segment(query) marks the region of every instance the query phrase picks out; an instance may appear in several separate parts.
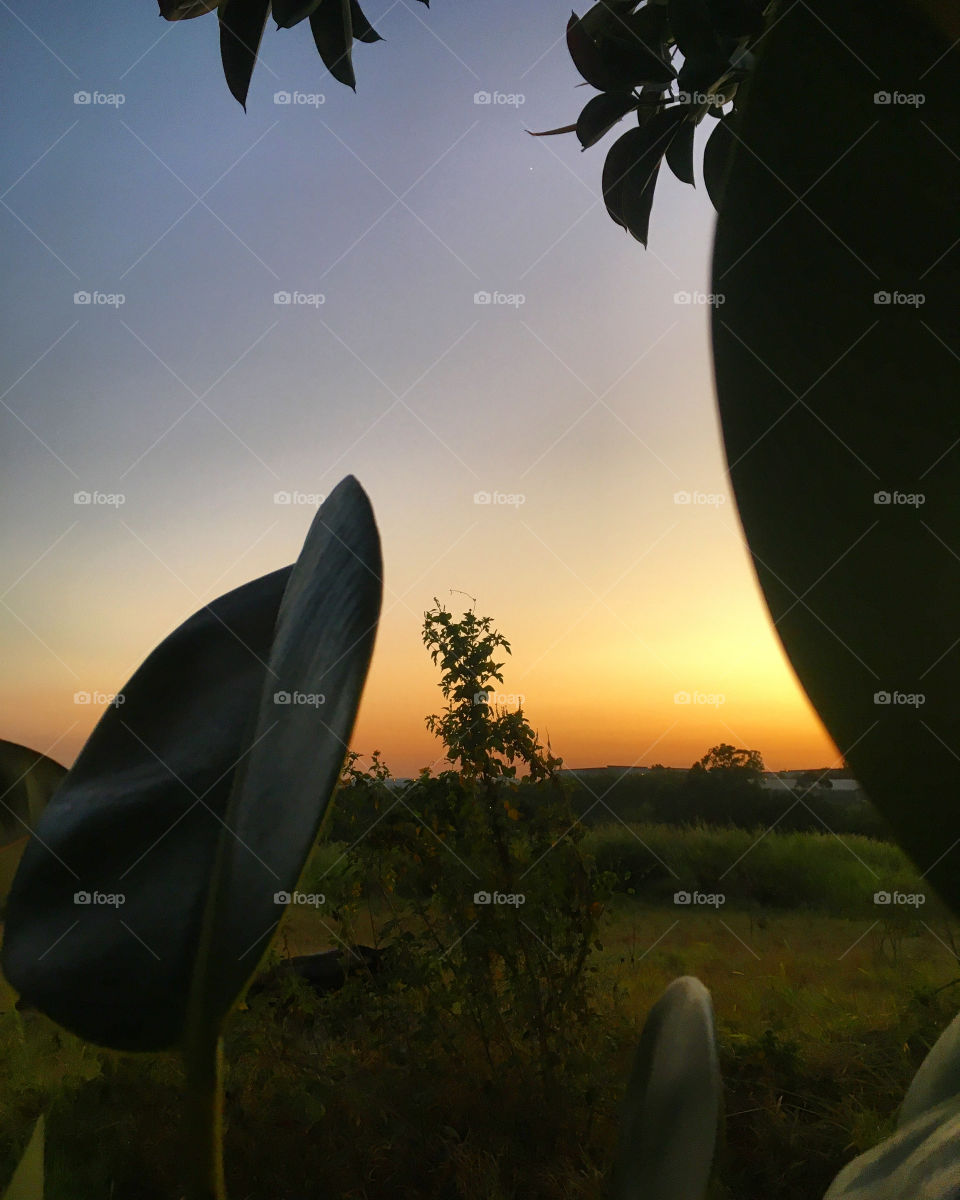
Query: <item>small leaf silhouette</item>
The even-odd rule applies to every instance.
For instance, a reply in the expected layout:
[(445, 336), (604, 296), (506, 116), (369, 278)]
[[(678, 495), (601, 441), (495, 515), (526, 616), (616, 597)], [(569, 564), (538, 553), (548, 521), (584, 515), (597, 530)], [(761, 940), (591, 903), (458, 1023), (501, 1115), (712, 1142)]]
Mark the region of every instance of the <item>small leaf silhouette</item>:
[(320, 4), (310, 16), (310, 24), (317, 49), (326, 67), (338, 81), (356, 90), (356, 81), (352, 61), (352, 20), (350, 0), (320, 0)]
[(577, 123), (574, 127), (583, 148), (586, 149), (595, 144), (619, 121), (628, 113), (637, 108), (639, 102), (636, 96), (629, 93), (603, 93), (591, 99), (582, 111)]
[(357, 40), (366, 43), (374, 43), (383, 39), (372, 27), (363, 12), (357, 0), (351, 0), (350, 6), (353, 35)]
[(693, 160), (695, 126), (691, 121), (687, 120), (680, 124), (674, 137), (669, 141), (665, 153), (666, 161), (676, 177), (682, 182), (692, 185), (695, 184)]

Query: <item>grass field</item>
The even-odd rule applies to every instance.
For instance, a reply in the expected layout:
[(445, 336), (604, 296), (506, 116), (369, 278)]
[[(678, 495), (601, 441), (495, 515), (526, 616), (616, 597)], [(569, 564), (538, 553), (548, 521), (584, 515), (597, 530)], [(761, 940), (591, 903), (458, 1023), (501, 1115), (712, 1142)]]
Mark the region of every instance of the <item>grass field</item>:
[[(585, 1042), (577, 1070), (587, 1074), (587, 1108), (561, 1092), (554, 1112), (541, 1112), (511, 1079), (476, 1087), (474, 1050), (467, 1036), (455, 1047), (414, 1054), (402, 1030), (380, 1020), (385, 1009), (359, 992), (327, 1002), (300, 996), (295, 1004), (253, 1002), (229, 1022), (226, 1154), (230, 1200), (299, 1200), (330, 1198), (440, 1197), (444, 1200), (600, 1200), (615, 1137), (617, 1111), (642, 1019), (664, 987), (680, 974), (695, 974), (712, 990), (725, 1088), (726, 1123), (711, 1200), (816, 1200), (842, 1164), (889, 1132), (905, 1087), (930, 1045), (960, 1005), (960, 969), (950, 943), (956, 929), (934, 910), (847, 916), (730, 900), (720, 909), (694, 908), (620, 894), (612, 902), (591, 964), (601, 1035)], [(156, 1200), (180, 1195), (179, 1066), (170, 1056), (121, 1056), (86, 1047), (37, 1014), (19, 1015), (0, 996), (0, 1126), (0, 1181), (7, 1176), (38, 1112), (49, 1110), (49, 1200), (115, 1197)], [(290, 909), (278, 943), (292, 954), (331, 946), (330, 923), (314, 910)], [(796, 843), (771, 839), (769, 853), (783, 861), (799, 852)], [(883, 847), (871, 861), (895, 873), (907, 869)]]

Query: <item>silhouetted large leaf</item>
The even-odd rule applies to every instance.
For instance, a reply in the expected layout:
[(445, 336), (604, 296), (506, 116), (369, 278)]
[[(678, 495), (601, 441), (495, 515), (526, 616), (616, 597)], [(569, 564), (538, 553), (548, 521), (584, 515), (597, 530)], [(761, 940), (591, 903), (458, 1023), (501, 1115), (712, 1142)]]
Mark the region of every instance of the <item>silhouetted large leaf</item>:
[(695, 128), (694, 123), (688, 120), (680, 124), (674, 137), (669, 140), (665, 153), (666, 160), (673, 173), (680, 181), (691, 185), (695, 184), (693, 161), (694, 139)]
[(383, 39), (372, 27), (363, 12), (357, 0), (350, 0), (350, 7), (353, 37), (358, 40), (365, 43), (374, 43)]
[(317, 7), (321, 0), (272, 0), (271, 7), (271, 13), (279, 28), (291, 28), (310, 15)]
[(713, 1016), (709, 992), (696, 978), (686, 976), (673, 981), (651, 1010), (643, 1029), (625, 1099), (618, 1150), (611, 1181), (611, 1200), (697, 1200), (705, 1194), (714, 1152), (721, 1101), (721, 1084), (715, 1044)]
[(43, 754), (16, 743), (0, 740), (0, 848), (26, 836), (35, 825), (50, 798), (67, 774), (66, 767)]
[(231, 93), (245, 109), (251, 76), (256, 62), (257, 54), (270, 7), (270, 0), (222, 0), (219, 13), (221, 58), (225, 77)]
[(591, 30), (596, 30), (596, 20), (592, 19), (598, 8), (603, 9), (605, 20), (610, 18), (603, 6), (595, 6), (583, 19), (572, 13), (567, 26), (567, 46), (575, 66), (585, 80), (600, 91), (623, 92), (643, 84), (667, 86), (677, 75), (673, 67), (659, 56), (655, 47), (651, 48), (638, 37), (631, 37), (626, 29), (621, 31), (622, 35), (600, 38), (592, 35)]
[(319, 6), (310, 17), (310, 23), (315, 43), (322, 60), (335, 79), (355, 90), (356, 83), (352, 60), (352, 21), (350, 0), (322, 0)]
[[(789, 8), (760, 44), (757, 67), (742, 93), (739, 134), (718, 218), (711, 290), (726, 297), (713, 314), (714, 357), (725, 446), (739, 509), (764, 595), (790, 660), (821, 718), (855, 774), (915, 862), (955, 911), (960, 911), (960, 375), (957, 299), (960, 292), (957, 201), (960, 190), (960, 93), (945, 58), (950, 42), (892, 0), (809, 1)], [(896, 79), (900, 97), (874, 92)]]
[[(380, 598), (379, 542), (367, 498), (354, 479), (339, 484), (316, 516), (298, 561), (220, 597), (185, 622), (151, 654), (123, 690), (124, 704), (108, 709), (47, 807), (27, 847), (9, 897), (3, 949), (3, 967), (10, 982), (33, 1004), (81, 1037), (120, 1049), (160, 1049), (183, 1041), (192, 989), (193, 1007), (222, 1014), (254, 969), (284, 906), (271, 904), (273, 893), (293, 890), (341, 763), (370, 654)], [(221, 940), (205, 954), (199, 950), (203, 923)], [(274, 693), (290, 693), (291, 703), (273, 703)]]
[(630, 93), (602, 93), (589, 101), (582, 111), (575, 128), (583, 149), (586, 149), (598, 142), (610, 129), (628, 113), (637, 108), (638, 99)]
[(646, 246), (649, 220), (658, 171), (663, 156), (685, 115), (682, 108), (676, 106), (657, 113), (641, 127), (631, 130), (616, 141), (608, 153), (603, 170), (602, 187), (605, 202), (610, 216)]

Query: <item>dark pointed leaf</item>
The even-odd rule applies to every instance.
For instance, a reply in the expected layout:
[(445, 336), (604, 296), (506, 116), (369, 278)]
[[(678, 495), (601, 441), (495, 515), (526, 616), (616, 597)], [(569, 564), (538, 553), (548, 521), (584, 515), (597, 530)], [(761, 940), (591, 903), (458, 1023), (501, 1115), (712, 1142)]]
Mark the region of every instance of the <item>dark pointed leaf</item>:
[[(292, 844), (323, 811), (352, 724), (354, 703), (367, 668), (379, 601), (379, 551), (369, 504), (355, 480), (344, 480), (318, 512), (296, 565), (272, 573), (218, 598), (179, 627), (152, 653), (123, 690), (124, 704), (108, 709), (39, 820), (11, 888), (4, 933), (3, 967), (9, 981), (34, 1005), (83, 1038), (119, 1049), (161, 1049), (183, 1040), (191, 991), (212, 1011), (221, 1011), (254, 969), (270, 933), (260, 882), (268, 877), (273, 891), (292, 891), (311, 842)], [(225, 940), (210, 960), (198, 951), (205, 911)], [(323, 704), (273, 704), (274, 693), (329, 694)], [(251, 886), (250, 896), (233, 896), (233, 915), (224, 919), (221, 908), (240, 879)], [(246, 955), (236, 947), (242, 932), (249, 935)]]
[(674, 137), (669, 141), (665, 153), (667, 163), (674, 174), (680, 181), (691, 185), (695, 185), (693, 159), (695, 125), (692, 121), (687, 120), (680, 124)]
[(209, 13), (218, 7), (219, 0), (158, 0), (161, 15), (168, 21), (191, 19)]
[(245, 109), (249, 86), (270, 5), (270, 0), (223, 0), (219, 12), (221, 57), (225, 77), (232, 95)]
[(575, 132), (578, 128), (577, 124), (574, 124), (545, 131), (533, 131), (527, 130), (528, 134), (538, 137), (551, 136)]
[(351, 0), (350, 6), (353, 35), (355, 39), (365, 43), (374, 43), (383, 39), (373, 28), (365, 16), (357, 0)]
[(668, 0), (667, 9), (671, 30), (684, 59), (705, 57), (719, 53), (719, 38), (714, 26), (711, 12), (707, 0)]
[(597, 143), (608, 131), (628, 113), (637, 108), (638, 99), (630, 93), (603, 93), (590, 100), (581, 113), (577, 123), (574, 127), (584, 150)]
[(338, 81), (356, 90), (356, 81), (352, 61), (352, 22), (350, 0), (322, 0), (310, 17), (310, 24), (317, 49), (325, 66)]
[(594, 38), (584, 24), (587, 18), (581, 19), (573, 12), (567, 26), (567, 45), (575, 66), (585, 80), (602, 92), (620, 92), (629, 91), (642, 84), (659, 84), (665, 87), (677, 76), (674, 69), (638, 38), (626, 40), (620, 37)]
[[(726, 298), (713, 314), (714, 361), (725, 447), (740, 514), (767, 604), (796, 674), (848, 765), (933, 890), (960, 913), (960, 705), (957, 598), (960, 593), (960, 490), (957, 486), (960, 376), (956, 313), (960, 282), (956, 198), (960, 191), (960, 94), (950, 71), (931, 70), (952, 44), (921, 20), (907, 20), (897, 0), (806, 0), (784, 13), (761, 42), (755, 70), (738, 99), (739, 142), (731, 161), (717, 223), (711, 291)], [(923, 107), (887, 102), (873, 91), (894, 78), (902, 95), (922, 97)], [(852, 56), (876, 73), (876, 79), (851, 73)]]
[(715, 1042), (712, 1006), (708, 990), (693, 976), (676, 979), (651, 1009), (641, 1035), (624, 1104), (619, 1144), (611, 1181), (611, 1200), (700, 1200), (705, 1194), (714, 1152), (721, 1101), (721, 1084)]
[(684, 111), (677, 106), (657, 113), (644, 126), (631, 130), (616, 141), (608, 153), (603, 170), (602, 187), (605, 202), (611, 217), (646, 246), (649, 220), (657, 174), (667, 146), (684, 118)]
[(730, 159), (736, 144), (732, 123), (732, 116), (719, 121), (707, 140), (703, 156), (703, 171), (704, 181), (708, 195), (716, 211), (720, 211), (725, 181)]
[(309, 16), (317, 7), (321, 0), (272, 0), (271, 7), (271, 12), (278, 28), (291, 28)]

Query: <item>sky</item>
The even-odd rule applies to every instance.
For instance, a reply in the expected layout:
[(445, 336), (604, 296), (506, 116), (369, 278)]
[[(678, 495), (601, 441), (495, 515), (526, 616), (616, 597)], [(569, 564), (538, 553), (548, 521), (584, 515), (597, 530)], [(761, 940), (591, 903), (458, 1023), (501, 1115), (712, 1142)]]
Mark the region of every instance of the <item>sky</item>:
[(574, 136), (534, 139), (525, 132), (571, 123), (587, 98), (562, 41), (569, 7), (558, 0), (433, 0), (369, 0), (364, 11), (386, 41), (355, 47), (356, 95), (326, 74), (307, 27), (266, 31), (245, 114), (222, 80), (215, 16), (167, 24), (150, 0), (104, 0), (96, 13), (46, 0), (0, 4), (6, 66), (0, 78), (0, 261), (6, 283), (0, 313), (0, 434), (3, 511), (0, 584), (3, 735), (71, 763), (109, 697), (171, 629), (218, 595), (296, 558), (320, 497), (351, 472), (371, 495), (384, 545), (385, 609), (353, 743), (364, 755), (378, 747), (396, 774), (413, 774), (442, 753), (423, 721), (443, 703), (419, 628), (435, 596), (458, 612), (474, 602), (513, 643), (503, 685), (568, 765), (689, 764), (720, 740), (761, 751), (769, 769), (839, 765), (837, 752), (798, 686), (763, 605), (726, 477), (711, 374), (707, 307), (708, 269), (714, 216), (699, 176), (696, 190), (661, 174), (646, 251), (608, 218), (599, 193), (604, 154), (616, 135), (584, 154)]

